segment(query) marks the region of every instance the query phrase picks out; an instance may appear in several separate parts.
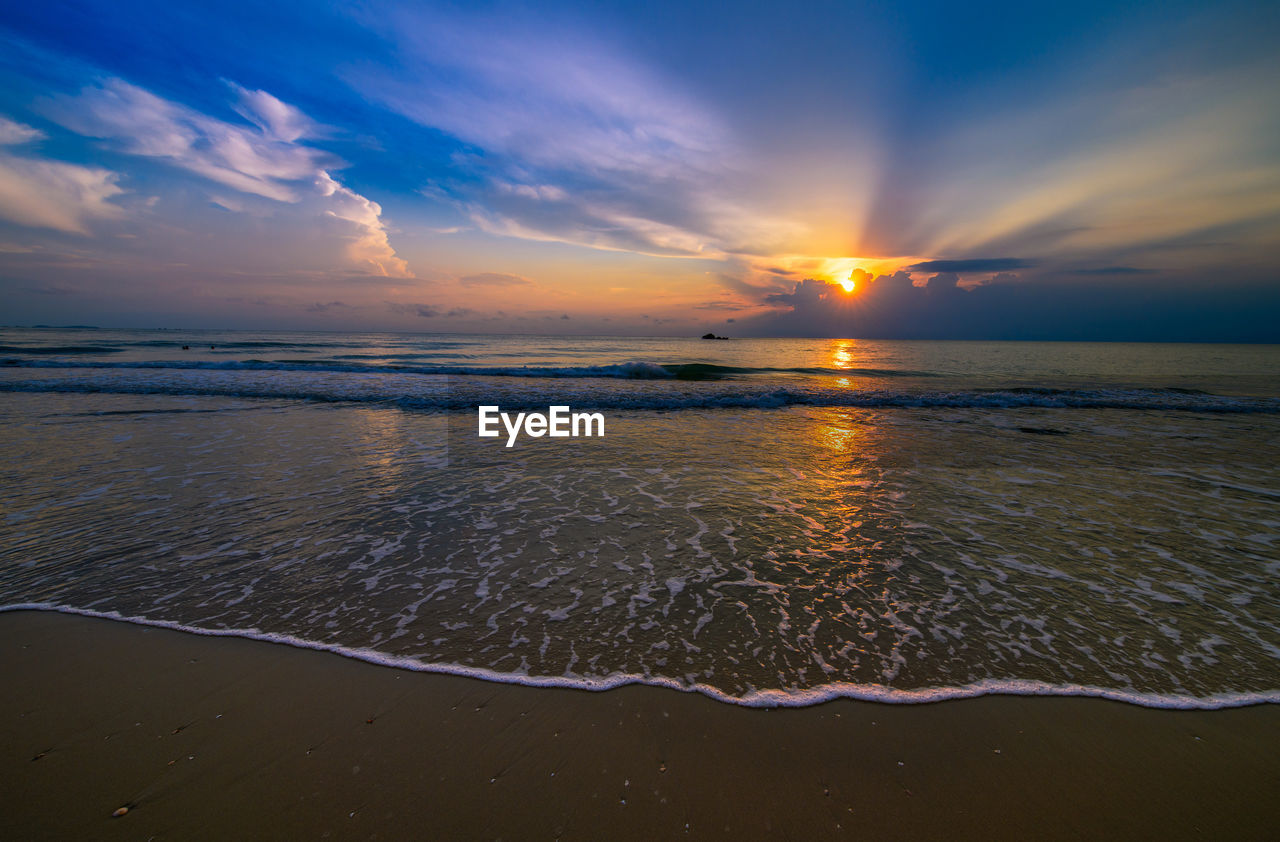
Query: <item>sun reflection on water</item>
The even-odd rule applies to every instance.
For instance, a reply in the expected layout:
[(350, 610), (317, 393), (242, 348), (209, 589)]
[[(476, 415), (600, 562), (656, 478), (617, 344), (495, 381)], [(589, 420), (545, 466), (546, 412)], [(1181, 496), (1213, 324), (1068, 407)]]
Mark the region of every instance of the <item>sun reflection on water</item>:
[(853, 367), (855, 356), (855, 352), (856, 340), (834, 340), (831, 354), (833, 367), (841, 369)]
[(356, 414), (357, 425), (352, 426), (355, 442), (352, 452), (364, 462), (364, 470), (367, 478), (373, 480), (379, 494), (394, 495), (406, 481), (407, 455), (411, 453), (413, 445), (402, 413), (361, 407)]

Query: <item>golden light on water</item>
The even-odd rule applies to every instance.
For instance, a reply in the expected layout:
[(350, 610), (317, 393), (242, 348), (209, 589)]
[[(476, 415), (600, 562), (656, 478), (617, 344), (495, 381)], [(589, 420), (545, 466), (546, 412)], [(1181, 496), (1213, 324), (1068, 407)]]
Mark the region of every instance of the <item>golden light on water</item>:
[[(862, 431), (851, 415), (837, 412), (827, 413), (823, 423), (817, 427), (817, 437), (821, 445), (829, 453), (847, 454), (856, 451)], [(859, 476), (860, 472), (857, 468), (845, 465), (848, 475), (841, 475), (839, 483), (847, 482)], [(847, 528), (840, 531), (847, 532)]]
[[(831, 348), (831, 367), (838, 370), (856, 368), (855, 364), (857, 353), (854, 340), (835, 340)], [(858, 384), (856, 379), (851, 377), (837, 377), (834, 381), (836, 386), (843, 388), (856, 388)]]
[(839, 369), (848, 368), (852, 367), (855, 359), (855, 342), (852, 340), (835, 340), (831, 353), (832, 357), (832, 367)]

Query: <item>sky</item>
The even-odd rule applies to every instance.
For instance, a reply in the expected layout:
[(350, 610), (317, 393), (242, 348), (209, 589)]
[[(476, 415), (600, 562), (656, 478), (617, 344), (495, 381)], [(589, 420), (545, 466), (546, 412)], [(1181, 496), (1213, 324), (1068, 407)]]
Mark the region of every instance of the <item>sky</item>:
[(1184, 341), (1280, 342), (1280, 4), (1266, 3), (765, 3), (743, 2), (449, 3), (137, 2), (5, 3), (0, 23), (0, 323), (114, 326), (574, 334)]

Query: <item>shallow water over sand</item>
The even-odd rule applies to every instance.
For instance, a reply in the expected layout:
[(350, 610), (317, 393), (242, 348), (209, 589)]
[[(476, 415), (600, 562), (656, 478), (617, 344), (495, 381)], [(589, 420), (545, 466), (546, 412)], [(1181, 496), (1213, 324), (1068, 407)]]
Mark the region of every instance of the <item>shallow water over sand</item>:
[(396, 405), (195, 396), (11, 392), (0, 403), (5, 479), (0, 601), (98, 612), (210, 631), (237, 630), (405, 665), (528, 682), (600, 687), (636, 680), (689, 688), (745, 703), (807, 703), (839, 694), (907, 701), (986, 691), (1104, 694), (1149, 704), (1209, 706), (1280, 698), (1280, 558), (1275, 465), (1280, 464), (1280, 418), (1273, 414), (1032, 407), (827, 407), (609, 412), (605, 439), (524, 440), (514, 449), (474, 437), (470, 413), (408, 411)]

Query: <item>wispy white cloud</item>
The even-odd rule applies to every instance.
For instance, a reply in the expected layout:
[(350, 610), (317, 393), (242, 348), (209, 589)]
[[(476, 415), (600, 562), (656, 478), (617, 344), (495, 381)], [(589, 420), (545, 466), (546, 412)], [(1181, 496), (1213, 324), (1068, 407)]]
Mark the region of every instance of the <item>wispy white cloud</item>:
[[(316, 124), (296, 108), (265, 92), (227, 83), (238, 99), (232, 106), (253, 125), (236, 125), (162, 98), (116, 77), (85, 88), (76, 95), (52, 99), (46, 109), (50, 118), (77, 133), (106, 140), (127, 154), (156, 158), (245, 194), (297, 206), (300, 213), (312, 213), (348, 222), (346, 253), (356, 268), (374, 275), (411, 278), (412, 273), (390, 244), (380, 205), (339, 183), (330, 172), (342, 163), (325, 151), (299, 142), (313, 133)], [(227, 196), (210, 196), (214, 203), (233, 212), (242, 212), (248, 205)]]
[[(87, 234), (89, 220), (119, 217), (123, 209), (109, 201), (124, 192), (117, 184), (118, 175), (111, 170), (0, 152), (0, 217), (26, 227), (46, 228), (78, 234)], [(45, 138), (44, 132), (0, 115), (0, 145), (11, 146), (33, 142)]]
[(45, 228), (80, 234), (89, 234), (89, 220), (118, 218), (123, 209), (109, 201), (124, 192), (117, 184), (117, 174), (107, 169), (86, 167), (61, 162), (21, 157), (0, 153), (0, 217), (23, 226)]
[(488, 151), (512, 157), (530, 166), (644, 173), (651, 178), (682, 176), (692, 168), (719, 169), (728, 153), (727, 133), (708, 109), (674, 91), (670, 85), (587, 32), (562, 30), (534, 21), (472, 13), (404, 7), (381, 11), (367, 23), (385, 32), (400, 48), (403, 66), (393, 70), (368, 66), (350, 72), (351, 80), (367, 94), (420, 121)]
[(112, 141), (123, 153), (159, 158), (237, 190), (284, 202), (298, 202), (299, 194), (295, 182), (309, 178), (333, 160), (321, 150), (281, 140), (267, 130), (233, 125), (159, 97), (116, 77), (82, 90), (78, 95), (55, 98), (47, 109), (51, 119), (80, 134)]
[(248, 89), (229, 81), (228, 86), (239, 96), (239, 102), (235, 105), (236, 112), (256, 125), (269, 137), (288, 144), (305, 137), (313, 136), (316, 126), (305, 114), (295, 107), (285, 103), (265, 91)]
[(12, 120), (0, 114), (0, 145), (18, 145), (46, 138), (45, 133), (32, 127)]
[(779, 225), (741, 195), (743, 184), (750, 180), (751, 163), (715, 110), (686, 93), (669, 77), (664, 77), (579, 26), (474, 12), (392, 7), (365, 21), (395, 45), (398, 65), (359, 64), (347, 70), (346, 79), (367, 98), (483, 152), (463, 161), (475, 177), (453, 188), (452, 195), (479, 229), (502, 235), (666, 256), (719, 257), (756, 241), (762, 232), (773, 240), (794, 234), (797, 225)]

